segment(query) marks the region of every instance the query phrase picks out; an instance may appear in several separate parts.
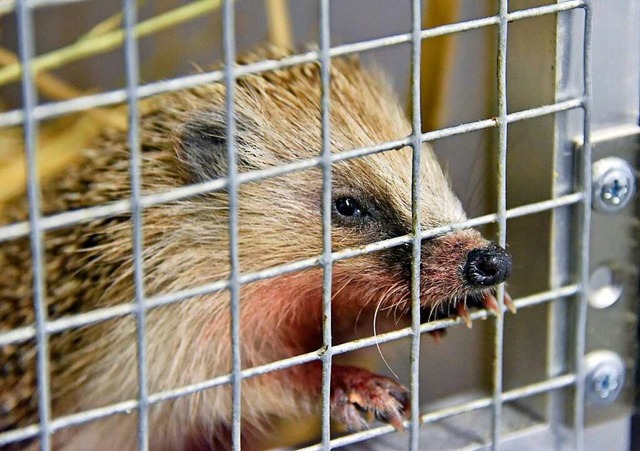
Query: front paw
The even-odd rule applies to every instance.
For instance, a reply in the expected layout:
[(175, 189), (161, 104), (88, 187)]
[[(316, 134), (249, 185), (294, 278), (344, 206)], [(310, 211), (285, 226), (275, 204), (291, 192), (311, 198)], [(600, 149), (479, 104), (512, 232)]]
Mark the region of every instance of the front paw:
[(368, 424), (374, 417), (379, 420), (391, 424), (397, 430), (404, 430), (403, 418), (409, 411), (409, 392), (405, 387), (387, 377), (379, 376), (362, 369), (349, 367), (334, 367), (332, 370), (331, 411), (333, 419), (343, 424), (351, 431), (358, 431), (368, 428)]

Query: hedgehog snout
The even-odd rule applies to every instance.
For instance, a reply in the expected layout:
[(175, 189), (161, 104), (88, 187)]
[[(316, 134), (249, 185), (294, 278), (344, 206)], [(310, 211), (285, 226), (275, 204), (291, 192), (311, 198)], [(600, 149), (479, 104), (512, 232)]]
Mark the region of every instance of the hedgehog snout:
[(472, 286), (479, 287), (484, 287), (496, 285), (505, 281), (509, 276), (511, 272), (511, 258), (503, 248), (491, 242), (487, 247), (471, 250), (467, 255), (466, 261), (463, 271), (465, 282)]

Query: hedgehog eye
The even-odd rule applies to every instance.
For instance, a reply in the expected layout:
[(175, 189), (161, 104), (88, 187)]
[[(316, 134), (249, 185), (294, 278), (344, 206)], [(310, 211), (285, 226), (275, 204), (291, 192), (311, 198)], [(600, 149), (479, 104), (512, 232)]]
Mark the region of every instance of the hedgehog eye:
[(359, 201), (351, 197), (342, 197), (335, 200), (335, 206), (336, 210), (340, 215), (348, 217), (359, 218), (365, 216), (366, 212), (362, 207)]

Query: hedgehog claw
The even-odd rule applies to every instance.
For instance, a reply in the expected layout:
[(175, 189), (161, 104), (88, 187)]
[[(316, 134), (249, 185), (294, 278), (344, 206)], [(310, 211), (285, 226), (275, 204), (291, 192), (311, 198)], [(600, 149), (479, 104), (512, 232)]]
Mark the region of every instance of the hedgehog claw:
[[(502, 314), (499, 304), (496, 298), (493, 294), (487, 293), (484, 297), (483, 301), (485, 308), (492, 311), (498, 315)], [(511, 313), (516, 314), (517, 312), (517, 308), (510, 295), (505, 291), (504, 294), (504, 305)]]
[(499, 305), (497, 300), (493, 294), (487, 293), (484, 297), (483, 302), (486, 309), (493, 311), (496, 315), (500, 316), (502, 313)]
[(512, 314), (516, 314), (517, 312), (517, 308), (510, 295), (505, 291), (504, 294), (504, 303), (507, 308)]
[(365, 370), (356, 368), (334, 366), (332, 377), (331, 410), (333, 418), (343, 424), (351, 431), (359, 431), (367, 428), (369, 423), (374, 418), (392, 425), (398, 431), (404, 430), (403, 417), (409, 412), (409, 394), (406, 388), (391, 379), (373, 374)]
[(471, 329), (472, 327), (472, 322), (469, 310), (464, 302), (460, 302), (457, 306), (457, 313), (464, 321), (467, 328)]
[(437, 345), (439, 345), (442, 341), (446, 333), (446, 329), (438, 329), (427, 332), (431, 335), (431, 336), (436, 344)]

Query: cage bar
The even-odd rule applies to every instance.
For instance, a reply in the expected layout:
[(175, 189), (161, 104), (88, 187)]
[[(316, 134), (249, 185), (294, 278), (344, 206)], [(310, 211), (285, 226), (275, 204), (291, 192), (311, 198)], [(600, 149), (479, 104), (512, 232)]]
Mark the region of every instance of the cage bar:
[(51, 398), (50, 393), (49, 356), (48, 336), (46, 332), (47, 315), (46, 302), (46, 284), (44, 260), (44, 240), (41, 224), (40, 198), (41, 194), (38, 173), (37, 151), (38, 145), (38, 122), (33, 113), (38, 100), (34, 80), (34, 75), (31, 70), (31, 63), (34, 53), (33, 13), (28, 5), (18, 3), (17, 12), (20, 53), (20, 60), (24, 68), (21, 81), (25, 119), (23, 131), (27, 168), (27, 194), (29, 205), (29, 220), (30, 230), (29, 235), (31, 248), (33, 301), (34, 307), (38, 398), (39, 432), (40, 447), (42, 451), (47, 451), (51, 448), (50, 435)]
[(239, 246), (238, 189), (236, 151), (235, 86), (236, 75), (234, 71), (236, 53), (235, 40), (235, 24), (234, 5), (232, 0), (224, 0), (222, 12), (223, 18), (224, 81), (226, 89), (225, 104), (226, 135), (228, 172), (229, 256), (230, 263), (229, 284), (231, 321), (230, 328), (232, 351), (232, 375), (231, 379), (232, 397), (232, 423), (231, 428), (233, 449), (240, 449), (241, 443), (241, 386), (242, 382), (241, 367), (240, 328), (240, 279)]
[(592, 7), (591, 0), (586, 0), (584, 7), (583, 78), (584, 99), (583, 104), (583, 139), (582, 154), (579, 158), (580, 167), (577, 182), (584, 196), (579, 212), (577, 226), (580, 233), (578, 255), (578, 265), (579, 269), (578, 280), (581, 288), (578, 298), (575, 332), (575, 359), (574, 364), (577, 377), (575, 384), (573, 414), (574, 447), (579, 450), (584, 449), (585, 405), (585, 388), (586, 372), (585, 363), (586, 341), (586, 330), (590, 272), (589, 265), (590, 235), (592, 198), (591, 189), (592, 184), (591, 153), (591, 104), (592, 92), (591, 59)]
[[(497, 67), (498, 147), (497, 196), (497, 209), (498, 243), (502, 248), (506, 248), (506, 229), (507, 225), (506, 208), (506, 169), (507, 147), (507, 70), (508, 16), (509, 6), (508, 0), (500, 0), (499, 9)], [(503, 385), (504, 328), (504, 320), (501, 314), (495, 317), (494, 342), (493, 392), (492, 413), (492, 449), (499, 451), (501, 449), (503, 401), (502, 397)], [(504, 283), (498, 287), (496, 298), (501, 310), (504, 311)]]
[(332, 190), (332, 172), (330, 114), (330, 99), (331, 95), (330, 76), (330, 66), (331, 62), (329, 51), (331, 46), (330, 35), (330, 5), (329, 0), (322, 0), (318, 3), (319, 13), (319, 24), (320, 46), (319, 54), (321, 89), (321, 130), (322, 146), (320, 155), (322, 172), (322, 229), (323, 251), (321, 262), (323, 272), (322, 305), (323, 314), (322, 319), (323, 349), (321, 353), (322, 369), (322, 384), (321, 393), (322, 407), (321, 416), (322, 433), (321, 440), (323, 449), (330, 449), (331, 432), (330, 421), (331, 399), (331, 377), (333, 348), (332, 343), (332, 318), (331, 311), (332, 289)]
[(138, 431), (138, 449), (145, 451), (149, 448), (148, 392), (146, 333), (146, 305), (144, 283), (143, 250), (144, 241), (142, 226), (143, 208), (140, 201), (141, 193), (141, 160), (138, 100), (136, 96), (136, 89), (139, 78), (139, 63), (137, 39), (133, 31), (137, 20), (137, 5), (135, 0), (123, 0), (125, 38), (125, 59), (126, 85), (128, 112), (128, 137), (130, 166), (132, 235), (133, 272), (135, 296), (133, 310), (136, 323), (136, 331), (138, 398), (137, 409)]
[(410, 358), (410, 388), (411, 404), (409, 450), (415, 451), (419, 450), (419, 429), (420, 425), (419, 392), (420, 385), (419, 374), (420, 352), (420, 288), (421, 266), (421, 246), (422, 242), (420, 216), (420, 174), (422, 145), (421, 134), (421, 112), (420, 87), (421, 73), (421, 42), (422, 4), (421, 0), (413, 0), (411, 13), (412, 21), (411, 44), (411, 116), (412, 132), (411, 139), (412, 153), (411, 204), (412, 216), (412, 232), (411, 291), (411, 329), (412, 327)]

